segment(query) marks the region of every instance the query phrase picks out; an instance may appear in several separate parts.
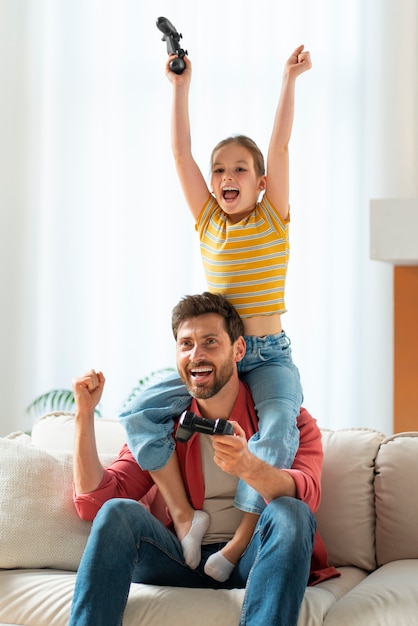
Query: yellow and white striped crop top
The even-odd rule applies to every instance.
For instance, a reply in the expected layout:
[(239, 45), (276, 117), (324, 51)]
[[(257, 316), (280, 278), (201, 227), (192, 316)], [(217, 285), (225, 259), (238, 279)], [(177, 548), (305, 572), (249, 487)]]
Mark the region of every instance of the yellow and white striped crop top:
[(288, 226), (289, 220), (283, 221), (264, 195), (249, 216), (235, 224), (231, 224), (214, 197), (210, 196), (199, 217), (196, 226), (200, 239), (201, 254), (209, 292), (223, 293), (235, 307), (242, 318), (274, 314), (281, 314), (286, 311), (284, 296), (289, 254)]

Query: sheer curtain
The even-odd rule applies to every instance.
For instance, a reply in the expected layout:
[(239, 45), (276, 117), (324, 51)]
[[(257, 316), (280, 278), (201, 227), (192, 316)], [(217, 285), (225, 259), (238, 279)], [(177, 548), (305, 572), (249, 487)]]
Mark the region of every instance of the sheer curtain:
[(1, 267), (0, 360), (1, 433), (30, 427), (22, 412), (33, 397), (55, 387), (69, 387), (72, 377), (91, 367), (103, 370), (107, 378), (102, 411), (112, 417), (138, 379), (159, 368), (174, 365), (174, 344), (170, 329), (171, 309), (182, 295), (205, 290), (196, 235), (176, 179), (169, 146), (170, 86), (164, 75), (166, 50), (154, 21), (165, 14), (184, 35), (183, 44), (193, 62), (191, 113), (194, 154), (204, 171), (208, 170), (210, 150), (219, 139), (237, 131), (250, 135), (266, 152), (284, 62), (299, 42), (312, 52), (313, 69), (298, 81), (291, 158), (292, 250), (284, 325), (293, 342), (294, 358), (301, 371), (306, 405), (323, 427), (372, 426), (389, 433), (392, 427), (392, 269), (368, 259), (368, 207), (370, 198), (416, 195), (416, 178), (401, 176), (403, 160), (417, 164), (416, 117), (414, 121), (415, 140), (406, 144), (400, 137), (417, 108), (403, 112), (405, 90), (417, 100), (416, 49), (417, 2), (410, 0), (395, 3), (379, 0), (272, 2), (268, 0), (213, 0), (209, 3), (127, 0), (0, 0), (1, 145), (0, 230)]

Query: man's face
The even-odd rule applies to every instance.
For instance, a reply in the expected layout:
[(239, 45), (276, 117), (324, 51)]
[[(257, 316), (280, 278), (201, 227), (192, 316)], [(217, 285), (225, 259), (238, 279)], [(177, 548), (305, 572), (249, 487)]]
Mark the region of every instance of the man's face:
[(208, 399), (217, 394), (231, 378), (236, 370), (236, 361), (241, 359), (237, 357), (237, 344), (232, 344), (224, 326), (223, 318), (219, 315), (214, 313), (208, 313), (187, 320), (181, 324), (178, 331), (176, 344), (177, 364), (178, 371), (190, 394), (197, 399)]

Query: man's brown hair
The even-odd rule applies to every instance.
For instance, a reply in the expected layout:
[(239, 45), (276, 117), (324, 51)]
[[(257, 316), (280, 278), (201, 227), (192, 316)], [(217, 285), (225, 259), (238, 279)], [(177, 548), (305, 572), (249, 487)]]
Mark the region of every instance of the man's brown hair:
[(223, 318), (225, 329), (230, 339), (232, 344), (241, 336), (244, 334), (244, 330), (242, 321), (236, 310), (222, 294), (216, 294), (208, 292), (200, 294), (184, 296), (174, 308), (172, 314), (172, 328), (174, 337), (177, 341), (178, 327), (185, 321), (198, 316), (210, 313), (214, 313), (219, 315)]

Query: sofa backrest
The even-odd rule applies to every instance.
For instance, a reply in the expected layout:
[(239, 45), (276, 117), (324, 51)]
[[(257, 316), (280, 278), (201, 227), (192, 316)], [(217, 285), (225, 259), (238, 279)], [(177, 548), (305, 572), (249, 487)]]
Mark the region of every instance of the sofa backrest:
[[(375, 543), (375, 529), (376, 521), (374, 495), (374, 481), (375, 459), (381, 443), (386, 437), (377, 431), (365, 428), (353, 428), (335, 431), (322, 429), (324, 456), (322, 483), (322, 501), (317, 514), (318, 527), (329, 554), (330, 563), (335, 566), (352, 565), (368, 570), (376, 568)], [(57, 412), (43, 416), (34, 423), (32, 434), (32, 444), (45, 449), (71, 449), (74, 436), (74, 425), (73, 414)], [(109, 420), (96, 418), (96, 435), (99, 452), (116, 454), (126, 439), (124, 429), (117, 420)]]
[(418, 432), (396, 434), (387, 438), (381, 444), (376, 461), (375, 494), (376, 498), (376, 552), (378, 566), (399, 559), (418, 559)]
[(330, 564), (337, 566), (352, 565), (370, 571), (376, 568), (375, 543), (375, 530), (376, 520), (374, 494), (374, 479), (375, 461), (380, 445), (386, 436), (375, 430), (364, 428), (352, 428), (335, 431), (322, 430), (322, 438), (324, 453), (322, 480), (322, 494), (321, 503), (316, 515), (319, 530), (328, 552)]
[[(336, 566), (353, 565), (369, 571), (392, 560), (418, 557), (418, 534), (415, 527), (418, 514), (418, 433), (405, 433), (386, 437), (380, 432), (365, 428), (354, 428), (335, 431), (322, 429), (324, 456), (322, 483), (322, 501), (316, 515), (320, 532), (326, 546), (331, 564)], [(16, 542), (22, 550), (22, 566), (27, 566), (29, 557), (37, 543), (36, 533), (45, 528), (46, 518), (40, 526), (39, 504), (44, 508), (53, 495), (56, 503), (50, 518), (50, 533), (53, 538), (56, 529), (60, 529), (59, 541), (68, 543), (65, 563), (55, 562), (52, 554), (48, 560), (44, 545), (33, 557), (32, 566), (48, 566), (50, 562), (75, 567), (89, 531), (89, 525), (77, 518), (71, 499), (71, 464), (74, 435), (74, 417), (73, 413), (57, 412), (42, 417), (34, 423), (30, 445), (18, 450), (6, 444), (0, 464), (4, 465), (0, 495), (2, 514), (0, 525), (9, 524), (14, 520), (27, 518), (19, 525), (14, 521), (13, 547), (9, 550), (7, 541), (3, 544), (5, 558), (0, 558), (0, 567), (11, 567), (10, 554), (16, 553)], [(106, 461), (115, 457), (125, 441), (124, 429), (117, 420), (96, 418), (96, 433), (99, 452)], [(18, 502), (25, 503), (25, 512), (16, 509)], [(24, 546), (25, 536), (31, 549)], [(12, 532), (9, 525), (7, 537)]]

